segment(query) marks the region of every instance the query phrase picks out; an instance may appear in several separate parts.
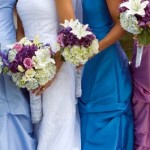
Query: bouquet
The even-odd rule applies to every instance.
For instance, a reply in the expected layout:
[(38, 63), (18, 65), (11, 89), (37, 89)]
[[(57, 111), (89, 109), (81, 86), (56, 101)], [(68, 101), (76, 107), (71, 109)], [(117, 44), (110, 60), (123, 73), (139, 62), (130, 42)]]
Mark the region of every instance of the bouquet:
[[(56, 72), (56, 67), (55, 62), (53, 58), (53, 53), (49, 44), (45, 44), (41, 43), (38, 42), (38, 36), (36, 36), (34, 40), (35, 41), (31, 41), (26, 38), (26, 37), (17, 43), (14, 44), (10, 46), (7, 54), (8, 56), (8, 61), (7, 66), (10, 76), (12, 76), (12, 80), (16, 83), (17, 87), (22, 88), (27, 88), (29, 91), (33, 90), (39, 87), (40, 86), (44, 86), (47, 82), (53, 78)], [(36, 123), (40, 121), (41, 117), (41, 108), (42, 110), (41, 101), (41, 97), (39, 96), (32, 95), (30, 91), (30, 101), (32, 103), (30, 104), (31, 108), (32, 118), (33, 123)]]
[(77, 66), (85, 64), (88, 60), (88, 59), (99, 52), (99, 45), (98, 41), (95, 36), (91, 31), (88, 26), (89, 25), (85, 25), (81, 24), (78, 20), (71, 20), (69, 21), (65, 20), (65, 23), (60, 25), (64, 27), (63, 28), (59, 33), (57, 40), (58, 46), (58, 48), (61, 52), (64, 59), (69, 62)]
[(47, 82), (53, 78), (56, 72), (56, 68), (54, 59), (52, 57), (53, 55), (49, 44), (43, 45), (45, 44), (34, 42), (36, 41), (31, 41), (26, 38), (23, 38), (20, 42), (16, 43), (10, 47), (10, 49), (8, 52), (8, 59), (9, 63), (8, 67), (10, 75), (11, 75), (13, 80), (19, 88), (27, 88), (29, 91), (37, 88), (40, 86), (44, 86)]
[(134, 34), (136, 37), (138, 41), (138, 45), (136, 61), (136, 67), (139, 67), (140, 65), (143, 51), (143, 47), (149, 44), (150, 44), (150, 2), (147, 0), (124, 0), (124, 1), (120, 6), (120, 21), (122, 28), (130, 33)]

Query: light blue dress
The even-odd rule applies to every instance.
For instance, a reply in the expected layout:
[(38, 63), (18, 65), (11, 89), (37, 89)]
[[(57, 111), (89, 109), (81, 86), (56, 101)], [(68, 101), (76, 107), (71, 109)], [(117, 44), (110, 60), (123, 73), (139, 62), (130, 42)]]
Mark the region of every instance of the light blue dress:
[[(15, 85), (12, 81), (10, 77), (6, 75), (0, 75), (0, 150), (35, 150), (36, 148), (36, 140), (32, 137), (32, 133), (33, 131), (30, 116), (30, 111), (29, 105), (27, 101), (22, 93)], [(0, 37), (1, 49), (5, 49), (8, 44), (11, 44), (16, 41), (15, 26), (14, 28), (13, 17), (13, 10), (15, 6), (16, 0), (0, 0)]]
[[(79, 101), (79, 108), (81, 119), (82, 150), (133, 150), (133, 117), (131, 107), (131, 100), (132, 86), (130, 73), (129, 71), (128, 60), (125, 54), (121, 48), (119, 43), (117, 42), (112, 45), (97, 55), (86, 63), (83, 74), (82, 83), (82, 95)], [(99, 40), (103, 39), (106, 36), (113, 26), (113, 22), (106, 3), (106, 0), (83, 0), (83, 17), (84, 23), (88, 24)]]

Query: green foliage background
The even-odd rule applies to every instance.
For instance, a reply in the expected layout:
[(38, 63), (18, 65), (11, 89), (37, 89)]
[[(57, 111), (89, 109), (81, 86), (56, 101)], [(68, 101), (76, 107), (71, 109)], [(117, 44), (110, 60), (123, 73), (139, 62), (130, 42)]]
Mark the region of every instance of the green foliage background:
[(122, 46), (122, 47), (126, 53), (130, 61), (132, 56), (133, 42), (133, 36), (131, 34), (127, 34), (125, 35), (124, 35), (120, 41), (120, 42)]

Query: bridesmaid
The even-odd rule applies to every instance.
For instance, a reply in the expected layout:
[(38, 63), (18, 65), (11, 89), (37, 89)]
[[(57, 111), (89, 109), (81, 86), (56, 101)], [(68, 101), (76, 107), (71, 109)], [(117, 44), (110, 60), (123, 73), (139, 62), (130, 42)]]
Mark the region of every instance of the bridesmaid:
[(131, 67), (133, 79), (133, 108), (134, 112), (135, 130), (135, 149), (138, 150), (149, 150), (150, 148), (150, 62), (149, 64), (150, 56), (150, 45), (144, 47), (141, 64), (140, 67), (136, 68), (135, 65), (136, 56), (137, 48), (137, 43), (135, 40), (133, 52), (133, 57), (131, 63)]
[[(1, 75), (0, 76), (0, 150), (35, 150), (36, 148), (36, 142), (34, 138), (32, 136), (32, 127), (30, 119), (29, 106), (25, 98), (21, 92), (12, 82), (10, 78), (6, 74), (5, 76)], [(7, 44), (11, 44), (16, 41), (16, 36), (14, 24), (13, 19), (13, 12), (16, 2), (16, 0), (0, 0), (0, 36), (1, 50), (6, 49)]]
[(82, 82), (82, 95), (79, 101), (79, 108), (81, 119), (82, 150), (133, 150), (133, 117), (131, 107), (131, 102), (132, 86), (130, 73), (129, 71), (128, 60), (124, 52), (121, 48), (119, 42), (117, 42), (124, 33), (119, 23), (118, 15), (119, 15), (117, 10), (121, 1), (122, 0), (83, 0), (83, 19), (85, 24), (88, 24), (99, 40), (99, 47), (100, 53), (95, 56), (95, 57), (88, 61), (84, 68)]

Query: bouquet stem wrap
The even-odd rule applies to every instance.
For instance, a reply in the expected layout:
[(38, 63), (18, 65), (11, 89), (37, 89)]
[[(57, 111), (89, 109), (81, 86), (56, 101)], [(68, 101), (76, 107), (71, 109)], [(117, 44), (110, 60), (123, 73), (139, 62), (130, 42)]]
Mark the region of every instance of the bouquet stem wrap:
[(138, 44), (137, 48), (136, 61), (136, 68), (140, 67), (143, 53), (143, 50), (144, 46), (139, 46)]
[(77, 99), (79, 97), (81, 97), (82, 93), (81, 85), (82, 75), (82, 70), (76, 70), (76, 95)]
[(41, 96), (37, 96), (33, 94), (30, 92), (30, 101), (31, 115), (32, 123), (35, 124), (39, 123), (41, 121), (43, 113), (42, 112), (42, 97)]

